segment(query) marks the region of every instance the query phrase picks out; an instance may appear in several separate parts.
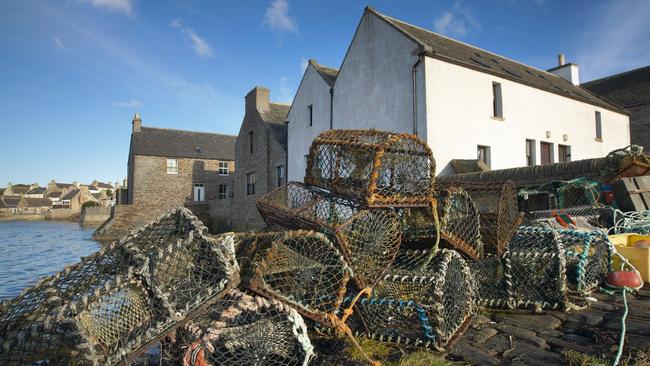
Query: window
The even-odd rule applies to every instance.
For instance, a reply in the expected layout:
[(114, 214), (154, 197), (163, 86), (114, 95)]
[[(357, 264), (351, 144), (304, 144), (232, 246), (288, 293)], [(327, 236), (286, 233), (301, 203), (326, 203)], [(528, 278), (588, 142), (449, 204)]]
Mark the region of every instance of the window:
[(536, 165), (536, 155), (535, 140), (526, 139), (526, 162), (527, 166), (532, 166)]
[(249, 134), (250, 153), (252, 154), (254, 152), (253, 139), (254, 136), (253, 131), (250, 131)]
[(225, 184), (219, 184), (219, 189), (218, 198), (221, 199), (226, 199), (228, 196), (228, 186)]
[(178, 174), (178, 160), (176, 159), (167, 159), (167, 174)]
[(490, 151), (490, 147), (488, 146), (478, 145), (477, 148), (477, 159), (484, 162), (489, 168), (491, 165)]
[(255, 181), (256, 177), (255, 176), (255, 172), (251, 172), (253, 173), (247, 173), (246, 176), (246, 193), (247, 195), (251, 195), (255, 194)]
[(492, 82), (493, 100), (493, 116), (497, 118), (503, 118), (502, 94), (501, 89), (501, 84), (496, 82)]
[(562, 163), (563, 162), (570, 162), (571, 160), (571, 147), (567, 145), (558, 145), (558, 162)]
[(312, 127), (313, 125), (313, 105), (310, 105), (306, 108), (308, 108), (308, 115), (309, 123), (309, 127)]
[(595, 114), (595, 120), (596, 140), (598, 141), (602, 141), (602, 126), (601, 113), (598, 111), (596, 111)]
[(277, 183), (277, 185), (278, 187), (284, 184), (285, 180), (285, 172), (284, 165), (281, 165), (276, 167)]
[(553, 145), (552, 143), (544, 142), (540, 142), (540, 162), (542, 165), (554, 163), (553, 150)]
[(219, 164), (219, 175), (225, 175), (225, 176), (229, 175), (229, 162), (225, 161), (220, 161)]
[(193, 186), (193, 193), (194, 201), (204, 201), (205, 199), (205, 187), (203, 183), (194, 183)]

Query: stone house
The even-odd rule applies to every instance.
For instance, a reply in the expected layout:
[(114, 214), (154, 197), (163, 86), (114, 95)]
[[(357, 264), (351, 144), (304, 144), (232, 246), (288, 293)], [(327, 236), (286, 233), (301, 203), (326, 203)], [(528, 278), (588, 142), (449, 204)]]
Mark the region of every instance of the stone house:
[(57, 210), (68, 210), (67, 215), (75, 215), (80, 214), (84, 203), (91, 201), (99, 204), (99, 202), (89, 191), (86, 186), (81, 186), (78, 188), (69, 188), (66, 193), (61, 195), (58, 201), (52, 202), (52, 209)]
[(650, 66), (646, 66), (641, 68), (595, 80), (582, 84), (582, 86), (597, 95), (627, 110), (630, 114), (630, 131), (631, 143), (642, 146), (646, 152), (650, 151)]
[(252, 89), (245, 97), (245, 113), (235, 145), (235, 160), (237, 168), (235, 172), (234, 189), (234, 197), (231, 208), (232, 228), (237, 231), (256, 229), (264, 227), (264, 223), (256, 208), (256, 201), (261, 196), (286, 182), (287, 144), (286, 128), (285, 124), (289, 106), (282, 104), (269, 102), (269, 89), (259, 86)]
[[(336, 76), (331, 96), (326, 93), (328, 85), (318, 78), (305, 75), (294, 99), (288, 119), (288, 132), (290, 165), (289, 180), (302, 180), (304, 176), (304, 159), (314, 135), (326, 128), (350, 129), (371, 128), (415, 134), (428, 143), (436, 160), (437, 174), (455, 174), (452, 163), (456, 159), (478, 159), (491, 169), (498, 169), (598, 157), (630, 144), (629, 117), (625, 110), (596, 96), (579, 85), (579, 70), (577, 65), (565, 62), (562, 56), (557, 67), (544, 71), (384, 15), (371, 8), (366, 8)], [(314, 74), (316, 67), (308, 67), (306, 73)], [(308, 129), (310, 119), (314, 122)]]
[(46, 198), (33, 198), (23, 196), (25, 197), (21, 197), (17, 205), (18, 212), (23, 215), (27, 215), (31, 214), (36, 215), (44, 214), (46, 212), (50, 210), (52, 204), (50, 200)]
[(24, 196), (30, 198), (45, 198), (46, 190), (47, 192), (47, 187), (35, 187), (26, 192)]
[(17, 197), (9, 197), (5, 196), (1, 198), (0, 199), (0, 212), (11, 215), (18, 214), (18, 203), (20, 202), (21, 198)]
[(26, 184), (12, 184), (10, 181), (5, 188), (3, 192), (3, 196), (8, 197), (19, 197), (25, 194), (29, 191), (33, 189), (38, 187), (38, 183), (34, 183), (30, 185)]

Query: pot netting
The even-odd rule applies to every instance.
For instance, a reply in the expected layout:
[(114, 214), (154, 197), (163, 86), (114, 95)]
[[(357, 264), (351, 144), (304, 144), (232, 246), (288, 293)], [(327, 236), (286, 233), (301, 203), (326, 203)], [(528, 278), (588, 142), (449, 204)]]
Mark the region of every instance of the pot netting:
[(439, 220), (436, 201), (433, 199), (428, 207), (398, 208), (396, 211), (400, 219), (402, 227), (402, 247), (406, 246), (415, 245), (419, 247), (426, 247), (433, 251), (437, 250), (440, 237)]
[(564, 209), (571, 209), (575, 215), (580, 216), (589, 215), (598, 204), (601, 192), (599, 184), (592, 180), (585, 178), (579, 178), (567, 181), (554, 181), (538, 187), (530, 187), (519, 190), (519, 204), (522, 211), (528, 213), (538, 211), (542, 211)]
[(602, 230), (589, 231), (591, 232), (572, 230), (558, 230), (559, 235), (565, 249), (566, 261), (567, 282), (569, 289), (580, 294), (586, 294), (598, 288), (604, 280), (607, 274), (612, 270), (611, 265), (612, 256), (614, 249), (612, 244), (606, 234)]
[(233, 290), (224, 298), (219, 300), (205, 313), (191, 321), (176, 337), (174, 347), (183, 352), (183, 364), (188, 366), (229, 365), (255, 365), (300, 366), (308, 364), (313, 355), (313, 347), (309, 339), (306, 326), (302, 318), (294, 309), (275, 300), (249, 295)]
[(328, 130), (321, 133), (312, 143), (308, 157), (305, 183), (324, 188), (337, 195), (363, 200), (369, 206), (403, 206), (426, 205), (433, 194), (433, 185), (435, 174), (435, 163), (431, 151), (425, 143), (413, 135), (373, 130)]
[(438, 214), (440, 222), (440, 237), (456, 249), (475, 259), (481, 258), (483, 254), (483, 246), (480, 229), (480, 215), (473, 201), (469, 195), (464, 189), (457, 187), (450, 187), (449, 189), (437, 191), (437, 202)]
[(485, 252), (500, 255), (504, 253), (521, 220), (518, 207), (516, 186), (512, 181), (487, 183), (475, 182), (462, 182), (447, 181), (438, 185), (437, 189), (444, 189), (450, 187), (460, 187), (464, 189), (471, 198), (480, 215), (480, 230)]
[(291, 229), (314, 229), (328, 234), (333, 238), (355, 274), (355, 280), (359, 287), (363, 288), (374, 284), (392, 261), (399, 248), (402, 228), (398, 216), (393, 210), (383, 209), (364, 210), (354, 201), (334, 196), (321, 189), (291, 182), (267, 194), (258, 201), (258, 208), (270, 228)]
[(293, 306), (304, 315), (321, 322), (326, 322), (326, 316), (337, 311), (342, 301), (351, 271), (340, 253), (323, 234), (307, 231), (291, 231), (287, 232), (278, 232), (250, 234), (240, 241), (237, 255), (247, 257), (248, 261), (242, 261), (242, 267), (246, 266), (242, 272), (243, 283), (251, 290)]
[(481, 261), (470, 264), (477, 280), (479, 299), (479, 304), (487, 308), (530, 309), (537, 311), (544, 309), (563, 309), (567, 303), (566, 270), (564, 249), (556, 231), (544, 228), (523, 226), (518, 228), (510, 243), (506, 252), (502, 257), (487, 256)]
[[(3, 303), (0, 313), (0, 362), (4, 364), (46, 363), (110, 365), (131, 357), (174, 327), (195, 308), (221, 295), (226, 287), (235, 285), (237, 268), (232, 245), (232, 237), (221, 240), (208, 240), (202, 234), (203, 226), (187, 209), (176, 209), (162, 216), (156, 221), (56, 274), (45, 279), (16, 298)], [(154, 282), (158, 271), (167, 269), (163, 264), (177, 253), (199, 245), (200, 241), (217, 254), (209, 265), (208, 275), (204, 274), (201, 282), (187, 284), (183, 290), (196, 296), (187, 304), (171, 301), (164, 290), (173, 276)], [(195, 256), (205, 255), (205, 252), (194, 251)], [(169, 244), (173, 248), (166, 250), (154, 248), (166, 248)], [(173, 282), (180, 286), (180, 281)]]
[(473, 312), (475, 286), (469, 267), (460, 254), (453, 250), (441, 249), (432, 258), (429, 250), (401, 250), (393, 264), (374, 290), (373, 296), (384, 299), (392, 299), (415, 302), (426, 310), (435, 340), (437, 346), (443, 347), (460, 329)]

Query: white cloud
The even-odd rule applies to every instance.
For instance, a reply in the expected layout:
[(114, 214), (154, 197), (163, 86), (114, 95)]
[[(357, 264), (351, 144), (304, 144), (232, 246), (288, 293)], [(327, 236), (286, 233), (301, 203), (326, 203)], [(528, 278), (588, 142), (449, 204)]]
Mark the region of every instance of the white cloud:
[(272, 30), (276, 32), (287, 32), (296, 33), (298, 30), (297, 22), (294, 18), (289, 16), (288, 11), (289, 5), (286, 0), (273, 0), (265, 12), (263, 24), (267, 26)]
[(300, 75), (302, 76), (307, 68), (309, 63), (309, 60), (304, 57), (301, 57), (300, 60)]
[(133, 0), (81, 0), (90, 4), (97, 8), (102, 8), (107, 10), (113, 12), (121, 13), (127, 16), (133, 16), (135, 15), (133, 3)]
[(573, 61), (580, 65), (580, 78), (582, 82), (591, 80), (647, 65), (650, 58), (650, 43), (646, 41), (650, 36), (650, 26), (648, 22), (648, 14), (650, 14), (650, 1), (627, 1), (605, 2), (592, 9), (586, 17), (593, 20), (588, 26), (582, 28), (575, 38), (575, 59), (571, 60), (571, 53), (567, 53), (568, 61)]
[(481, 30), (481, 25), (474, 17), (470, 10), (462, 6), (460, 2), (456, 2), (451, 10), (445, 10), (433, 21), (434, 30), (438, 33), (447, 35), (453, 37), (462, 37), (468, 34), (472, 30)]
[(199, 56), (207, 58), (213, 56), (213, 51), (211, 47), (207, 42), (207, 41), (198, 35), (189, 27), (184, 25), (182, 21), (178, 19), (176, 19), (171, 22), (171, 26), (179, 30), (182, 34), (186, 36), (191, 44), (191, 46), (194, 50)]
[(132, 99), (128, 101), (115, 101), (110, 103), (110, 105), (114, 107), (127, 108), (134, 108), (142, 106), (142, 102), (140, 100)]
[(55, 47), (59, 50), (66, 50), (67, 48), (60, 38), (55, 36), (54, 38), (53, 36), (53, 40)]

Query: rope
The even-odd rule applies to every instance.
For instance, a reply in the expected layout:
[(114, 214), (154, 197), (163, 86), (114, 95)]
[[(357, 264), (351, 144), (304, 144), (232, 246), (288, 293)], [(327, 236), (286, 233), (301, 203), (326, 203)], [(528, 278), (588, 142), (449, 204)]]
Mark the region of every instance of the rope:
[(619, 364), (622, 354), (624, 345), (626, 329), (626, 320), (629, 310), (626, 298), (626, 293), (633, 290), (626, 287), (621, 290), (624, 304), (624, 311), (623, 315), (621, 319), (621, 333), (616, 356), (613, 363), (613, 366), (617, 366)]
[(613, 209), (614, 226), (609, 229), (608, 233), (618, 234), (621, 233), (633, 233), (650, 234), (650, 210), (623, 212), (617, 209)]

